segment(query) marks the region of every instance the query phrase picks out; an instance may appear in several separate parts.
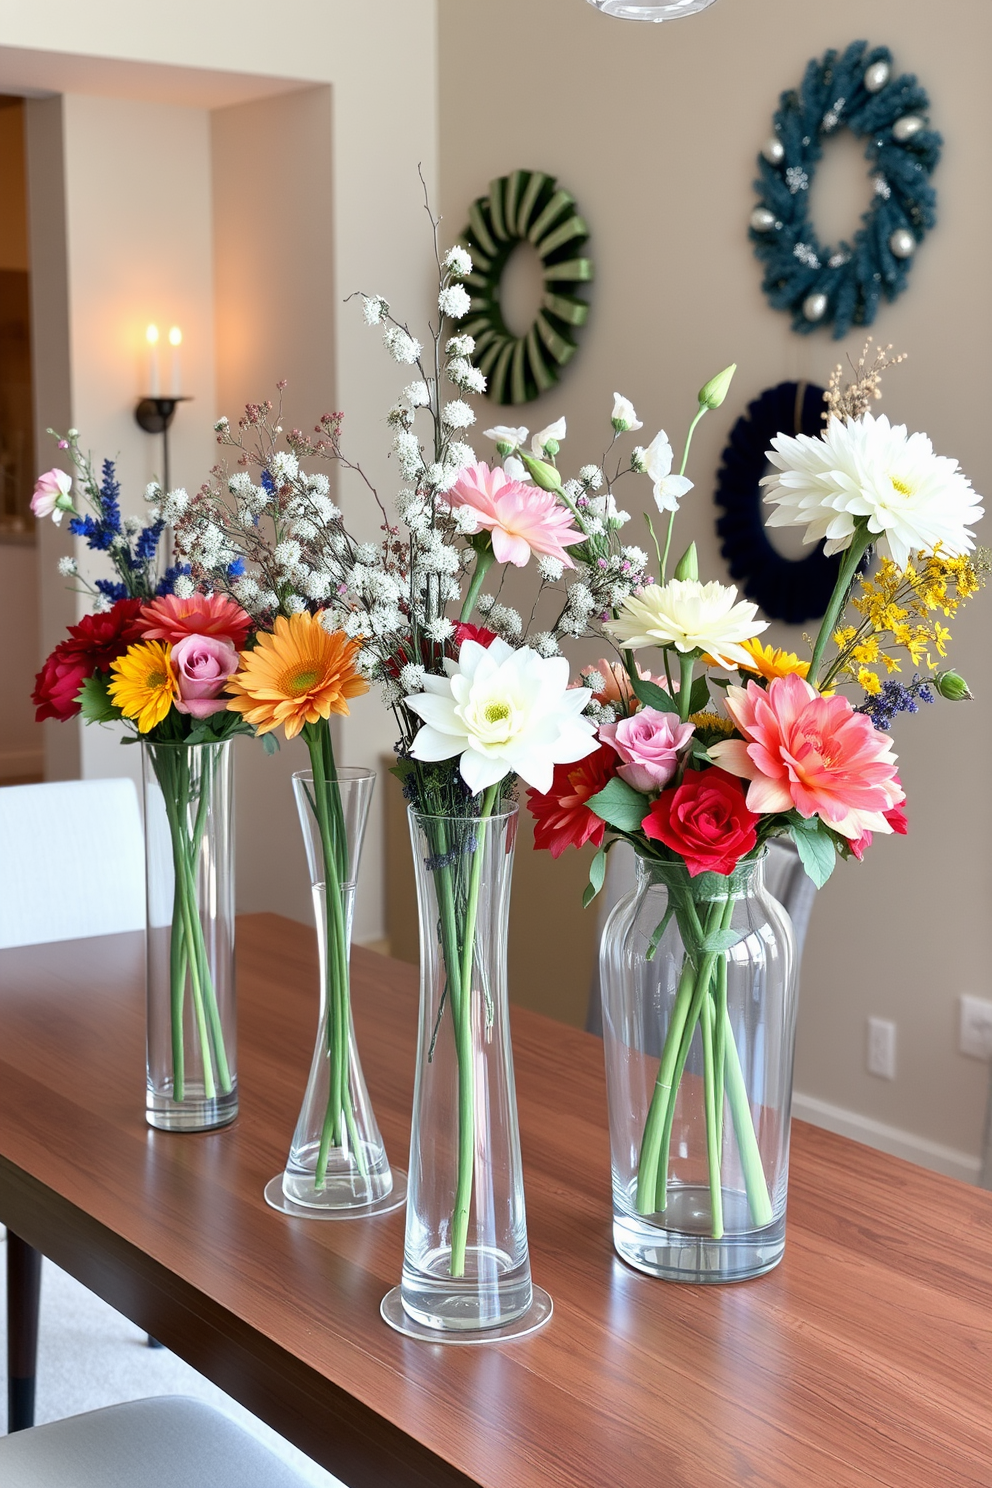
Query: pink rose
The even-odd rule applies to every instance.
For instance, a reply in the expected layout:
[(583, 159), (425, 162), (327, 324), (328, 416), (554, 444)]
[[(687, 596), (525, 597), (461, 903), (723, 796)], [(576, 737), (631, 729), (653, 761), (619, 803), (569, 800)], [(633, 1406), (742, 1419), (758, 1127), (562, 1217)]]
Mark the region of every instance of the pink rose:
[(61, 522), (62, 514), (65, 510), (73, 510), (71, 495), (72, 485), (72, 477), (58, 468), (53, 468), (37, 478), (30, 504), (32, 512), (36, 518), (42, 519), (51, 515), (57, 526)]
[(237, 669), (239, 661), (238, 651), (230, 642), (210, 635), (191, 634), (172, 647), (171, 659), (177, 680), (179, 695), (175, 702), (177, 711), (202, 719), (226, 709), (226, 700), (218, 698), (227, 682)]
[(675, 774), (679, 751), (685, 747), (695, 731), (692, 724), (679, 722), (676, 714), (645, 707), (633, 716), (599, 728), (599, 738), (614, 748), (623, 762), (618, 771), (620, 777), (635, 789), (646, 794), (662, 789)]

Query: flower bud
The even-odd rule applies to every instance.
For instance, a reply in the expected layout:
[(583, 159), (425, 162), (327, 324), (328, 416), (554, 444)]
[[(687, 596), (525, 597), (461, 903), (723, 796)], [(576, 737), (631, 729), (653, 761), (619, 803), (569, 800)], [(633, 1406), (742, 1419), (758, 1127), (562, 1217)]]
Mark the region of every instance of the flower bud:
[(736, 369), (736, 363), (731, 365), (709, 380), (700, 391), (698, 397), (699, 405), (711, 410), (718, 408), (724, 401)]
[(971, 700), (973, 696), (964, 678), (952, 669), (938, 674), (935, 680), (936, 688), (941, 697), (954, 702), (965, 700)]
[(698, 580), (699, 575), (697, 551), (694, 541), (689, 546), (676, 566), (673, 577), (678, 580)]
[(554, 467), (520, 449), (518, 455), (535, 484), (544, 490), (557, 493), (561, 492), (562, 486), (560, 474)]

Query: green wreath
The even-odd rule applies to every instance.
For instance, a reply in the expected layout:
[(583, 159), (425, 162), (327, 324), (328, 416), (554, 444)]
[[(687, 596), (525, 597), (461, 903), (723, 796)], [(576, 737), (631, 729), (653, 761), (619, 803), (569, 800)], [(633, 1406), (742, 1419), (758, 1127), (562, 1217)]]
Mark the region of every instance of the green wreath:
[[(576, 292), (594, 278), (591, 260), (581, 254), (590, 234), (571, 194), (558, 186), (555, 178), (542, 172), (519, 170), (491, 182), (489, 195), (475, 200), (469, 212), (469, 224), (460, 239), (473, 258), (473, 271), (465, 281), (472, 294), (471, 309), (459, 329), (476, 338), (475, 362), (488, 378), (487, 395), (498, 404), (522, 404), (533, 400), (556, 384), (562, 370), (578, 349), (574, 332), (586, 322), (589, 306)], [(503, 319), (500, 302), (500, 280), (513, 249), (521, 242), (531, 242), (543, 264), (544, 289), (541, 306), (531, 327), (523, 336), (514, 336)]]

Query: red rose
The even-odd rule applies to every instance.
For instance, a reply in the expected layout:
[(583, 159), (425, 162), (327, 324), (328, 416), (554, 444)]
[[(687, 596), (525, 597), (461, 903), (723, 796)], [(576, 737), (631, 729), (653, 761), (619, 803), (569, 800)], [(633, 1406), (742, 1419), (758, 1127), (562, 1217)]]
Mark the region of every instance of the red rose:
[(497, 637), (496, 633), (483, 626), (479, 626), (466, 622), (460, 622), (455, 625), (454, 638), (456, 653), (466, 640), (473, 640), (487, 649)]
[(755, 826), (759, 818), (747, 808), (742, 781), (716, 767), (700, 771), (688, 770), (680, 786), (664, 791), (652, 805), (642, 824), (646, 836), (664, 843), (684, 859), (690, 876), (696, 876), (705, 871), (730, 874), (740, 859), (754, 848), (756, 840)]
[(69, 627), (68, 638), (60, 643), (47, 659), (37, 677), (32, 699), (36, 706), (36, 722), (52, 717), (64, 722), (77, 715), (80, 709), (76, 699), (84, 681), (97, 671), (108, 671), (111, 665), (141, 633), (137, 618), (142, 602), (136, 599), (121, 599), (106, 612), (88, 615), (75, 625)]
[(620, 761), (615, 751), (607, 745), (602, 745), (596, 752), (577, 763), (556, 765), (551, 788), (545, 795), (531, 788), (527, 791), (528, 806), (535, 819), (535, 847), (549, 850), (554, 858), (559, 857), (568, 846), (580, 847), (590, 840), (598, 847), (602, 844), (606, 823), (584, 804), (602, 789), (616, 774)]

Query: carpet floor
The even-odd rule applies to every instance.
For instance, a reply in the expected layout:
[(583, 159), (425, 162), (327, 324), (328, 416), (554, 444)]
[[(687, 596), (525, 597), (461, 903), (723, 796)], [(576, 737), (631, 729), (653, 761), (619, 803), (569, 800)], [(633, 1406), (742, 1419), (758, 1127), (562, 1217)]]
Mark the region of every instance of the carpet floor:
[[(145, 1335), (131, 1322), (47, 1260), (43, 1262), (36, 1412), (36, 1422), (40, 1424), (127, 1400), (170, 1394), (193, 1396), (223, 1412), (264, 1443), (315, 1488), (343, 1488), (342, 1484), (169, 1350), (148, 1348)], [(0, 1284), (0, 1370), (6, 1369), (6, 1288)], [(6, 1432), (6, 1389), (0, 1391), (0, 1427)], [(6, 1271), (5, 1244), (0, 1242), (0, 1278)]]

